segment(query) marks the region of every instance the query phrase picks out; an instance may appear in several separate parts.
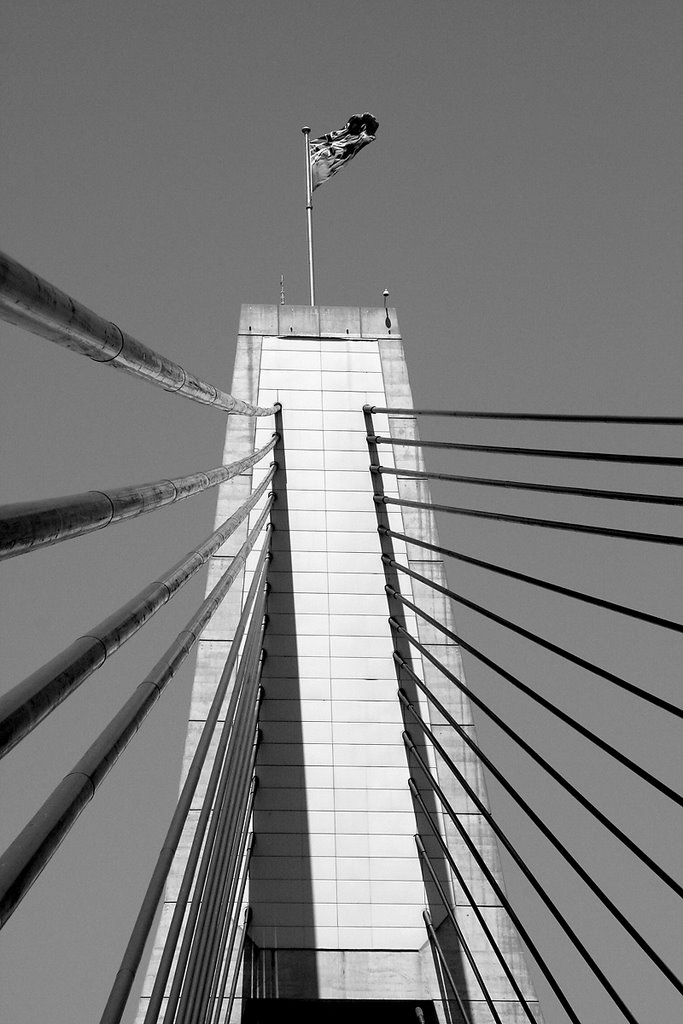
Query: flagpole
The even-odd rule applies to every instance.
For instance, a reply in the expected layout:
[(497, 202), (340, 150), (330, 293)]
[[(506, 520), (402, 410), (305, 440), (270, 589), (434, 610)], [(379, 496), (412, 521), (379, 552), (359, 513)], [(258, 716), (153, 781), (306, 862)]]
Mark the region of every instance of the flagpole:
[(307, 238), (308, 242), (308, 260), (310, 304), (315, 305), (314, 265), (313, 254), (312, 202), (312, 172), (310, 154), (310, 127), (304, 126), (301, 130), (305, 137), (306, 183)]

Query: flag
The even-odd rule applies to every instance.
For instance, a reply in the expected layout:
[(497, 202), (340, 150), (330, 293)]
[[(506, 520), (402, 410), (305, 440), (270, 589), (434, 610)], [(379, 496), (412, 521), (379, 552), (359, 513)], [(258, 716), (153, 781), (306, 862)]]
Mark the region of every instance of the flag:
[(361, 115), (352, 115), (344, 127), (311, 141), (310, 145), (311, 153), (312, 188), (313, 190), (333, 176), (365, 146), (375, 139), (378, 126), (378, 122), (371, 113), (366, 112)]

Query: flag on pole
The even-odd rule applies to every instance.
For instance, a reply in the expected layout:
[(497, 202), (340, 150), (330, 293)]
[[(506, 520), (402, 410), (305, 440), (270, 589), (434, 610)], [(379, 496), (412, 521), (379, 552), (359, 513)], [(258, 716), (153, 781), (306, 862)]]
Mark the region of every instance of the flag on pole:
[(310, 145), (311, 159), (312, 191), (333, 176), (365, 146), (374, 141), (378, 127), (378, 122), (371, 113), (366, 112), (360, 115), (352, 115), (343, 128), (329, 133), (311, 141)]

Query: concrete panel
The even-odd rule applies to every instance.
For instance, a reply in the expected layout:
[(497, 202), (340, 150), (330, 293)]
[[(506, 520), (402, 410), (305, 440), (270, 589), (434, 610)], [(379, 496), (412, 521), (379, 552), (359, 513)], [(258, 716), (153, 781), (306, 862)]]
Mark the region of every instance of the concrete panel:
[(289, 335), (287, 338), (271, 337), (264, 336), (261, 340), (262, 352), (269, 351), (303, 352), (320, 353), (321, 349), (321, 341), (317, 338), (295, 338)]
[(376, 573), (381, 566), (380, 553), (378, 549), (377, 552), (356, 552), (352, 565), (346, 552), (328, 552), (328, 573), (342, 573), (347, 572), (356, 576), (371, 573)]
[(286, 531), (278, 528), (276, 523), (276, 529), (273, 535), (271, 544), (272, 552), (288, 550), (300, 552), (311, 551), (327, 551), (327, 533), (322, 530), (313, 531), (295, 530)]
[(341, 450), (343, 451), (326, 450), (325, 455), (325, 469), (329, 471), (342, 471), (347, 472), (352, 471), (369, 474), (370, 459), (367, 450), (355, 451)]
[(325, 425), (326, 434), (331, 432), (340, 431), (361, 434), (364, 439), (366, 435), (366, 430), (362, 412), (354, 406), (351, 410), (326, 410)]
[(248, 304), (242, 306), (240, 315), (239, 330), (240, 335), (252, 334), (257, 335), (273, 335), (278, 333), (278, 307), (274, 305), (252, 305)]
[[(355, 789), (345, 789), (339, 788), (335, 790), (335, 806), (338, 811), (352, 811), (365, 810), (373, 813), (378, 812), (403, 811), (411, 807), (411, 800), (408, 789), (404, 782), (400, 789), (378, 788), (373, 789), (367, 786)], [(397, 775), (392, 781), (396, 784), (400, 781)]]
[(259, 392), (259, 401), (268, 402), (279, 401), (288, 412), (293, 410), (304, 411), (312, 411), (321, 410), (323, 406), (323, 395), (319, 387), (308, 391), (297, 386), (288, 388), (279, 385), (272, 388), (262, 388)]
[(318, 371), (295, 369), (261, 369), (261, 384), (262, 388), (277, 390), (278, 394), (301, 392), (310, 392), (320, 391), (322, 374)]
[(362, 677), (354, 678), (332, 678), (330, 682), (330, 693), (332, 700), (354, 700), (389, 701), (394, 704), (396, 700), (396, 680), (388, 668), (386, 676), (382, 679)]
[[(255, 854), (252, 859), (250, 865), (250, 878), (255, 879), (260, 879), (279, 882), (300, 881), (308, 878), (308, 871), (304, 861), (299, 857), (284, 857), (265, 859)], [(337, 860), (333, 857), (318, 857), (316, 861), (316, 874), (319, 879), (335, 880), (337, 876)]]
[[(297, 592), (295, 596), (295, 600), (303, 599), (305, 595), (321, 594), (328, 595), (328, 574), (326, 570), (321, 572), (298, 572), (297, 577)], [(290, 572), (278, 572), (273, 569), (268, 575), (268, 580), (272, 588), (271, 595), (286, 594), (292, 594), (292, 578)]]
[[(326, 624), (328, 626), (331, 638), (342, 638), (346, 639), (360, 636), (386, 639), (387, 632), (386, 627), (387, 616), (385, 608), (385, 615), (330, 615)], [(336, 653), (335, 647), (331, 647), (331, 653)]]
[[(313, 349), (310, 344), (302, 343), (299, 351), (292, 350), (289, 344), (284, 343), (276, 347), (271, 345), (263, 348), (261, 358), (261, 371), (271, 371), (290, 372), (299, 370), (308, 372), (319, 371), (322, 367), (320, 349)], [(280, 380), (276, 380), (274, 387), (286, 386)], [(266, 383), (266, 379), (262, 374), (261, 383), (265, 386), (273, 386)]]
[(330, 614), (334, 616), (358, 615), (367, 616), (382, 616), (386, 618), (388, 611), (387, 600), (380, 588), (380, 592), (375, 591), (365, 594), (354, 593), (350, 594), (330, 592), (328, 600)]
[(340, 552), (348, 555), (369, 552), (380, 554), (380, 541), (378, 533), (374, 531), (369, 532), (355, 531), (348, 532), (329, 530), (325, 535), (327, 550), (332, 553)]
[[(386, 310), (374, 307), (361, 307), (361, 328), (363, 336), (375, 339), (386, 338), (392, 335), (400, 336), (397, 314), (395, 308), (391, 307)], [(387, 325), (387, 316), (390, 322), (390, 326)]]
[(329, 582), (329, 593), (331, 598), (335, 595), (375, 595), (383, 593), (385, 578), (381, 566), (381, 561), (373, 567), (372, 571), (366, 571), (359, 573), (347, 573), (330, 571), (328, 576)]
[(334, 811), (334, 792), (331, 786), (327, 788), (296, 787), (292, 788), (282, 787), (270, 787), (260, 795), (259, 804), (261, 811), (283, 810), (304, 811)]
[(323, 427), (323, 421), (322, 410), (309, 408), (299, 409), (288, 408), (287, 413), (287, 430), (301, 430), (312, 431), (319, 435), (321, 434)]
[(356, 307), (336, 307), (320, 306), (319, 313), (320, 333), (321, 337), (346, 339), (352, 336), (359, 337), (361, 333), (360, 316), (360, 309)]
[[(395, 721), (340, 722), (334, 721), (332, 729), (335, 744), (352, 744), (370, 745), (378, 747), (388, 744), (394, 745), (402, 749), (401, 734), (403, 727), (402, 723), (398, 717)], [(381, 756), (379, 751), (374, 751), (375, 758)]]
[(373, 351), (358, 351), (358, 347), (352, 348), (347, 346), (344, 350), (325, 351), (321, 352), (321, 369), (328, 371), (339, 371), (343, 372), (360, 371), (377, 374), (381, 373), (381, 365), (378, 352), (373, 347)]
[[(371, 755), (372, 759), (371, 765), (379, 767), (392, 767), (403, 770), (405, 769), (405, 752), (403, 744), (388, 744), (377, 745), (370, 753), (361, 749), (353, 743), (347, 744), (335, 743), (334, 748), (334, 766), (361, 766), (365, 767)], [(311, 752), (318, 757), (323, 757), (323, 751), (316, 748)], [(386, 856), (391, 856), (391, 849), (387, 848)], [(331, 763), (326, 761), (310, 762), (313, 763)]]
[(352, 412), (362, 420), (363, 416), (362, 410), (364, 404), (379, 405), (386, 400), (385, 392), (368, 388), (367, 390), (342, 391), (336, 390), (324, 391), (322, 398), (322, 408), (327, 411), (340, 412)]
[[(342, 427), (338, 429), (326, 429), (323, 434), (325, 451), (355, 452), (359, 450), (358, 444), (359, 440), (358, 435), (364, 436), (360, 429), (352, 429), (358, 425), (355, 422), (346, 429)], [(335, 413), (334, 416), (344, 416), (344, 413)]]
[(269, 636), (291, 636), (295, 634), (302, 636), (317, 636), (328, 630), (329, 618), (327, 614), (305, 614), (295, 615), (289, 614), (281, 615), (269, 612), (268, 629)]
[(293, 429), (288, 427), (285, 437), (288, 455), (287, 460), (288, 464), (292, 453), (302, 451), (308, 452), (322, 450), (324, 446), (323, 442), (324, 436), (322, 430), (317, 429), (313, 430), (309, 429)]
[(314, 306), (294, 306), (282, 305), (276, 307), (278, 315), (278, 335), (283, 339), (289, 336), (298, 337), (304, 337), (309, 336), (319, 338), (320, 332), (319, 309)]
[(321, 338), (320, 343), (321, 351), (340, 352), (348, 351), (367, 352), (371, 352), (376, 351), (376, 341), (373, 339), (369, 339), (339, 336), (339, 338), (331, 339)]
[[(366, 490), (357, 491), (345, 490), (333, 490), (328, 488), (324, 496), (326, 510), (339, 512), (350, 510), (370, 512), (374, 511), (374, 503), (372, 499), (372, 495)], [(360, 479), (357, 479), (357, 485), (361, 483)], [(354, 476), (360, 476), (360, 474), (354, 474)]]
[[(278, 574), (272, 573), (269, 578), (271, 585), (271, 589), (268, 600), (268, 607), (269, 613), (276, 614), (292, 613), (296, 615), (319, 614), (327, 613), (329, 602), (326, 583), (327, 573), (317, 573), (300, 574), (297, 583), (298, 588), (296, 594), (287, 589), (287, 583), (292, 583), (289, 574), (282, 573)], [(304, 574), (306, 578), (303, 586), (301, 578)]]
[[(380, 372), (368, 372), (352, 369), (344, 371), (338, 370), (332, 370), (328, 371), (323, 369), (321, 373), (322, 387), (324, 392), (328, 394), (335, 392), (348, 394), (352, 403), (356, 394), (364, 395), (369, 392), (380, 393), (383, 386), (382, 376)], [(358, 402), (361, 409), (364, 402)]]

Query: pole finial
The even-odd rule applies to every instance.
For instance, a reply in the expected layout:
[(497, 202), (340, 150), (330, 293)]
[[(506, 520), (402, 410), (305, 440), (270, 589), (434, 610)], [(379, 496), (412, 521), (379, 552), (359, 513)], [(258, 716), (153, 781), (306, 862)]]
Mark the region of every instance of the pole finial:
[(303, 134), (310, 134), (311, 130), (310, 126), (302, 126), (301, 130)]

